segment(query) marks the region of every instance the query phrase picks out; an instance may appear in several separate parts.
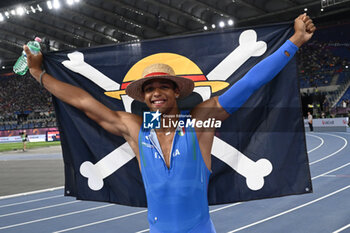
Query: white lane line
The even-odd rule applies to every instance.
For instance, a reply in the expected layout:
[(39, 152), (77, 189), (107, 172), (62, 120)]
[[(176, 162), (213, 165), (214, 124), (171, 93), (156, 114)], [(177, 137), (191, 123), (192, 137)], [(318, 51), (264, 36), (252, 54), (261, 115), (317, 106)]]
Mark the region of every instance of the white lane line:
[(151, 229), (146, 229), (144, 230), (142, 230), (134, 233), (142, 233), (147, 232)]
[(319, 145), (312, 149), (306, 152), (309, 153), (310, 153), (321, 147), (324, 143), (324, 141), (321, 137), (311, 134), (305, 134), (308, 136), (314, 137), (322, 141), (321, 142)]
[(345, 230), (345, 229), (350, 228), (350, 224), (347, 225), (333, 232), (334, 233), (338, 233)]
[(15, 212), (6, 214), (0, 215), (0, 219), (2, 217), (10, 216), (18, 214), (26, 213), (35, 211), (40, 210), (51, 208), (62, 206), (78, 202), (81, 202), (78, 200), (74, 200), (76, 201), (72, 201), (58, 204), (46, 206), (38, 208), (30, 209), (22, 211)]
[(17, 197), (29, 195), (36, 194), (44, 192), (53, 191), (57, 190), (62, 189), (65, 187), (63, 186), (59, 186), (61, 187), (56, 187), (45, 189), (39, 190), (28, 192), (16, 194), (4, 196), (0, 196), (0, 200), (5, 199)]
[(240, 231), (256, 225), (267, 221), (278, 217), (283, 215), (294, 211), (317, 202), (334, 195), (347, 189), (350, 188), (350, 185), (346, 186), (333, 192), (316, 199), (288, 210), (275, 215), (269, 217), (253, 223), (236, 229), (228, 232), (226, 233), (232, 233)]
[(143, 210), (141, 211), (135, 212), (119, 216), (103, 220), (95, 222), (94, 222), (87, 224), (74, 227), (61, 230), (53, 232), (54, 233), (58, 233), (65, 232), (69, 231), (86, 227), (98, 224), (104, 223), (106, 222), (115, 220), (131, 216), (139, 214), (146, 212), (147, 212), (147, 210)]
[(224, 206), (213, 210), (209, 211), (209, 213), (213, 213), (221, 210), (235, 206), (241, 204), (241, 202), (237, 202), (239, 203), (235, 203)]
[[(312, 204), (311, 202), (315, 202), (315, 200), (310, 202), (309, 202), (300, 206), (294, 208), (283, 212), (279, 214), (269, 217), (259, 221), (245, 226), (229, 232), (228, 233), (236, 232), (244, 229), (258, 224), (269, 220), (274, 218), (285, 214), (295, 210), (301, 208), (305, 206), (309, 203)], [(328, 174), (341, 169), (345, 167), (350, 165), (350, 161), (349, 163), (343, 165), (329, 171), (317, 176), (312, 178), (312, 180), (322, 177)], [(350, 186), (345, 187), (347, 188), (350, 187)], [(320, 197), (319, 199), (321, 200)], [(328, 195), (330, 195), (329, 193)], [(317, 198), (316, 200), (318, 200)]]
[(67, 216), (76, 214), (99, 209), (111, 206), (114, 206), (114, 204), (106, 204), (108, 205), (98, 206), (100, 207), (95, 207), (83, 210), (72, 212), (64, 214), (53, 216), (45, 218), (38, 219), (26, 222), (10, 225), (2, 227), (0, 227), (0, 230), (11, 228), (15, 227), (29, 224), (39, 222), (53, 219)]
[(348, 143), (348, 141), (344, 138), (343, 137), (331, 134), (322, 133), (324, 134), (340, 138), (340, 139), (344, 140), (345, 143), (344, 144), (340, 149), (329, 155), (324, 157), (323, 158), (310, 163), (308, 164), (311, 165), (312, 165), (324, 160), (329, 158), (343, 150), (347, 145)]
[(8, 207), (18, 205), (30, 203), (35, 202), (51, 199), (62, 197), (65, 197), (62, 195), (58, 195), (54, 196), (44, 198), (36, 199), (35, 199), (27, 201), (20, 202), (9, 204), (4, 205), (0, 206), (0, 208)]
[(345, 167), (350, 165), (350, 162), (348, 163), (336, 168), (324, 173), (314, 177), (311, 179), (313, 180), (326, 175), (333, 172), (341, 169)]

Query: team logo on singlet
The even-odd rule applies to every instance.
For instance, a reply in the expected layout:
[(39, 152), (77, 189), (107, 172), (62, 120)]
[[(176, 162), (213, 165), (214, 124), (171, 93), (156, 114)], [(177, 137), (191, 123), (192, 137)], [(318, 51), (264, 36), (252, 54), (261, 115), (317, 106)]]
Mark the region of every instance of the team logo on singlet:
[(185, 127), (180, 127), (178, 130), (178, 135), (180, 136), (184, 136), (185, 134)]

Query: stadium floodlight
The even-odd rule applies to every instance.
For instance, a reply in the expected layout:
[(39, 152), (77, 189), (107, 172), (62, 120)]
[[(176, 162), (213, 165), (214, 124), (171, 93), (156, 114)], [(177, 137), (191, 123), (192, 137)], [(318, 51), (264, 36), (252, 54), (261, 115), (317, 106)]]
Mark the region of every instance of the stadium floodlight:
[(37, 4), (37, 8), (41, 13), (43, 10), (39, 4)]
[(53, 0), (53, 8), (55, 9), (59, 9), (60, 8), (60, 4), (59, 0)]
[(16, 10), (17, 15), (18, 15), (22, 16), (25, 12), (25, 9), (22, 7), (18, 7)]
[(47, 2), (47, 6), (50, 11), (53, 7), (52, 4), (52, 2), (50, 0), (48, 1)]
[(219, 25), (221, 28), (225, 27), (225, 24), (222, 20), (221, 22), (220, 20)]
[(3, 66), (2, 65), (2, 69), (5, 69), (7, 67)]
[(234, 22), (231, 18), (230, 20), (229, 18), (228, 23), (229, 26), (233, 26), (234, 24)]
[(16, 11), (13, 9), (10, 11), (11, 15), (15, 15), (14, 16), (16, 15)]
[(208, 27), (206, 26), (203, 27), (204, 30), (208, 30)]
[(74, 2), (78, 3), (79, 2), (81, 1), (79, 0), (74, 0)]
[(217, 25), (213, 24), (211, 26), (213, 29), (217, 27), (215, 26)]
[(66, 0), (67, 4), (69, 5), (73, 5), (74, 3), (74, 1), (72, 0)]
[(2, 13), (0, 13), (0, 22), (4, 21), (4, 15), (3, 17)]
[(30, 8), (32, 12), (32, 13), (36, 13), (36, 9), (32, 6), (30, 6)]
[(10, 13), (7, 11), (4, 13), (7, 18), (11, 17), (10, 16)]
[(308, 8), (304, 8), (304, 11), (307, 12), (308, 10)]

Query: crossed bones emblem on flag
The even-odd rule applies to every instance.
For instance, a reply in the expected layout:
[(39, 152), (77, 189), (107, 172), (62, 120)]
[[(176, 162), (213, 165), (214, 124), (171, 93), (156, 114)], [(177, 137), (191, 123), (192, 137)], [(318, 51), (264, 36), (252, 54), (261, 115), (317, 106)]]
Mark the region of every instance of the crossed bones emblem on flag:
[[(249, 189), (254, 190), (260, 190), (264, 185), (264, 177), (268, 176), (272, 171), (272, 165), (270, 161), (264, 158), (254, 161), (249, 158), (232, 146), (214, 135), (213, 144), (211, 154), (227, 164), (238, 173), (246, 178), (246, 183)], [(268, 47), (264, 41), (257, 41), (257, 33), (253, 30), (247, 30), (242, 32), (239, 38), (239, 46), (236, 48), (213, 69), (207, 76), (208, 80), (225, 80), (230, 77), (233, 73), (251, 57), (257, 57), (263, 55)], [(105, 178), (109, 176), (136, 156), (127, 142), (125, 142), (107, 155), (95, 164), (88, 161), (81, 164), (80, 168), (80, 172), (84, 177), (88, 178), (88, 186), (93, 190), (97, 191), (103, 188)], [(87, 78), (106, 91), (118, 90), (120, 85), (100, 72), (96, 69), (84, 61), (84, 55), (80, 52), (74, 52), (67, 55), (69, 59), (62, 62), (63, 65), (74, 72), (78, 73)], [(203, 101), (209, 99), (211, 94), (210, 87), (195, 87), (194, 91), (201, 95)], [(131, 105), (133, 98), (123, 94), (122, 99), (126, 111), (131, 113)]]

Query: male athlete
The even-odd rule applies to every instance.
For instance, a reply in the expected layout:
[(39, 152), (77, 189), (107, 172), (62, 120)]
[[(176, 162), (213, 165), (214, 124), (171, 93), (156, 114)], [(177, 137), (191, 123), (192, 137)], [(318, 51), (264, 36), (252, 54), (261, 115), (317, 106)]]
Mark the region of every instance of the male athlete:
[[(56, 79), (42, 70), (42, 54), (36, 55), (31, 54), (27, 46), (23, 46), (28, 58), (28, 66), (33, 77), (38, 81), (50, 92), (58, 98), (82, 111), (106, 130), (116, 135), (124, 137), (134, 152), (138, 161), (146, 191), (148, 207), (148, 217), (151, 233), (168, 233), (172, 232), (183, 233), (187, 232), (196, 233), (214, 233), (215, 229), (209, 215), (207, 195), (208, 182), (211, 171), (211, 151), (215, 128), (204, 130), (193, 127), (160, 129), (150, 130), (142, 127), (143, 119), (139, 116), (126, 112), (111, 110), (96, 100), (88, 93), (82, 89), (60, 81)], [(299, 47), (310, 39), (316, 29), (308, 15), (304, 14), (295, 19), (294, 27), (295, 31), (294, 35), (281, 46), (278, 50), (251, 69), (248, 73), (221, 96), (214, 97), (196, 106), (189, 114), (192, 119), (205, 121), (210, 118), (225, 120), (232, 112), (236, 110), (250, 97), (253, 92), (271, 80), (288, 62), (293, 56)], [(191, 80), (176, 76), (172, 68), (164, 64), (153, 64), (145, 69), (141, 78), (128, 85), (126, 93), (134, 99), (145, 102), (151, 111), (158, 111), (163, 115), (170, 116), (174, 122), (188, 116), (182, 117), (177, 105), (177, 98), (183, 98), (192, 92), (194, 85)]]

